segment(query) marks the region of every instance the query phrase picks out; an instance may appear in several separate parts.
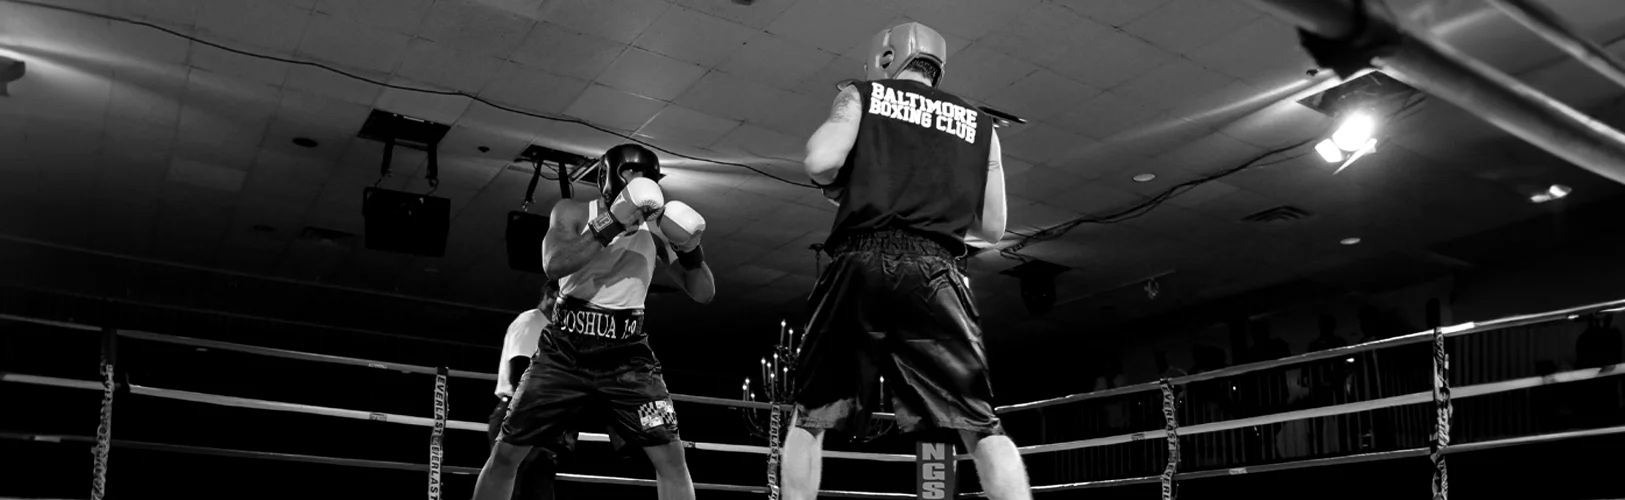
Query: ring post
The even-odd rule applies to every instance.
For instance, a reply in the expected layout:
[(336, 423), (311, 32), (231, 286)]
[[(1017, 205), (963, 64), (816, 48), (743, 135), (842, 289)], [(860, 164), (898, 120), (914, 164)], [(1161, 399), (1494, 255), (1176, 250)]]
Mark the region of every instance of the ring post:
[(1160, 382), (1163, 399), (1163, 411), (1167, 440), (1168, 458), (1166, 466), (1161, 476), (1161, 488), (1162, 500), (1173, 500), (1177, 497), (1175, 479), (1180, 459), (1177, 418), (1177, 401), (1174, 387), (1170, 379), (1164, 377)]
[(917, 485), (917, 498), (925, 500), (938, 500), (955, 498), (956, 480), (956, 461), (952, 452), (953, 446), (947, 443), (923, 441), (916, 441)]
[(106, 480), (111, 442), (113, 403), (117, 385), (115, 375), (116, 348), (117, 330), (105, 326), (102, 330), (102, 357), (100, 367), (103, 389), (103, 395), (96, 434), (96, 443), (93, 449), (93, 483), (90, 500), (102, 500), (105, 494)]
[(436, 374), (434, 393), (434, 420), (431, 434), (429, 472), (428, 500), (439, 500), (441, 496), (442, 483), (441, 478), (443, 455), (443, 439), (447, 425), (448, 403), (447, 376), (449, 370), (445, 367), (438, 367)]
[(1450, 399), (1448, 354), (1445, 348), (1445, 337), (1443, 328), (1434, 328), (1433, 333), (1433, 398), (1436, 414), (1436, 425), (1430, 444), (1430, 457), (1434, 466), (1434, 472), (1431, 487), (1434, 500), (1448, 500), (1448, 480), (1445, 453), (1449, 445), (1451, 420), (1453, 411)]

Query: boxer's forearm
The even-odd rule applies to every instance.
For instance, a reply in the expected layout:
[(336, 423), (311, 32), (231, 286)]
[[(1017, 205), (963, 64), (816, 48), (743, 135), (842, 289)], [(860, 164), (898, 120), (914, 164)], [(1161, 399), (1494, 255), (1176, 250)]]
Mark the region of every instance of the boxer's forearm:
[(682, 270), (681, 274), (686, 292), (698, 303), (707, 304), (714, 298), (716, 291), (713, 274), (707, 264), (702, 263), (698, 268), (691, 270)]

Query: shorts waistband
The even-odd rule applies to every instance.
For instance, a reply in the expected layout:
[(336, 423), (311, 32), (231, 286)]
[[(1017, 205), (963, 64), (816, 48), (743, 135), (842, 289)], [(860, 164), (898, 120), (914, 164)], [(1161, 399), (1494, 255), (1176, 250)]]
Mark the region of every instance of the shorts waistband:
[(953, 254), (939, 243), (918, 234), (902, 230), (879, 230), (848, 235), (832, 245), (829, 253), (833, 256), (855, 252), (872, 252), (886, 254), (936, 257), (953, 260)]
[(554, 332), (615, 340), (635, 339), (644, 335), (644, 324), (645, 318), (643, 309), (613, 310), (597, 308), (579, 299), (567, 298), (557, 304), (549, 326)]

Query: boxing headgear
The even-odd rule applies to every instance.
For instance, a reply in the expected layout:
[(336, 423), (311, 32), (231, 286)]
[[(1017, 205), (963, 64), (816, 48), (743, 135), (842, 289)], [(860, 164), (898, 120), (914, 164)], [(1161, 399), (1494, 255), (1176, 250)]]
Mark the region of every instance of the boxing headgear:
[[(868, 59), (865, 62), (868, 79), (875, 80), (896, 78), (910, 62), (916, 59), (923, 58), (933, 61), (939, 68), (939, 80), (941, 70), (945, 67), (947, 48), (946, 40), (934, 30), (918, 22), (910, 22), (884, 30), (877, 34), (872, 42)], [(939, 82), (933, 81), (934, 86)]]
[(630, 169), (640, 171), (646, 179), (658, 182), (663, 176), (660, 172), (659, 160), (655, 153), (638, 144), (624, 144), (609, 149), (600, 159), (598, 182), (604, 200), (611, 203), (627, 185), (627, 180), (620, 174), (626, 170)]

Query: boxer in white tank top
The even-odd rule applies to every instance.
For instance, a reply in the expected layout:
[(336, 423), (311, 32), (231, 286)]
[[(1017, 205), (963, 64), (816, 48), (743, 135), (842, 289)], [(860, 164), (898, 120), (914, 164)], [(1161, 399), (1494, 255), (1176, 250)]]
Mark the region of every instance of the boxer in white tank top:
[(560, 281), (561, 299), (517, 387), (495, 446), (477, 481), (474, 500), (510, 500), (517, 467), (533, 447), (553, 443), (574, 430), (567, 427), (583, 412), (607, 418), (607, 429), (617, 447), (630, 444), (642, 448), (655, 467), (659, 499), (692, 499), (695, 495), (677, 429), (677, 419), (656, 358), (643, 331), (645, 299), (656, 269), (663, 267), (692, 299), (703, 304), (713, 299), (716, 287), (699, 242), (705, 223), (696, 210), (679, 201), (666, 202), (657, 182), (662, 177), (657, 156), (641, 146), (629, 144), (609, 149), (598, 162), (600, 198), (586, 203), (565, 199), (555, 204), (542, 248), (544, 272)]

